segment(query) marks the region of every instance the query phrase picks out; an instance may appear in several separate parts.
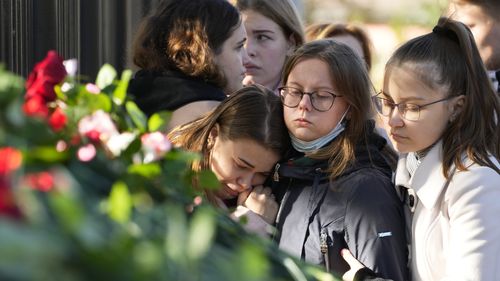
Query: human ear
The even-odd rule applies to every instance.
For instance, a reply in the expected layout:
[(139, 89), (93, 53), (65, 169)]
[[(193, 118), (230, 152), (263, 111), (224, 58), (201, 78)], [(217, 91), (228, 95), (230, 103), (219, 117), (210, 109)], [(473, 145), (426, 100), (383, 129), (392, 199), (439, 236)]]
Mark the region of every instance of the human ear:
[(294, 52), (297, 45), (297, 43), (293, 35), (294, 34), (290, 34), (289, 38), (287, 40), (287, 56), (290, 56)]
[(460, 114), (463, 109), (465, 102), (465, 96), (463, 95), (461, 95), (454, 98), (454, 99), (450, 104), (449, 108), (451, 115), (450, 113), (449, 121), (452, 122), (456, 119), (456, 117)]
[(219, 133), (219, 126), (220, 125), (216, 124), (215, 125), (210, 131), (207, 142), (207, 146), (210, 150), (212, 148)]

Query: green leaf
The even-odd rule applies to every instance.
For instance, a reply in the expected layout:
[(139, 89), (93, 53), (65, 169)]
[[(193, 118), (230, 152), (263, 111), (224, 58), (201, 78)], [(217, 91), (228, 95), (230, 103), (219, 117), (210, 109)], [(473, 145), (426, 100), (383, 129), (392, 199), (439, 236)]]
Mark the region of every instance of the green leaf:
[(134, 102), (130, 101), (126, 102), (126, 109), (130, 116), (133, 122), (141, 132), (145, 132), (147, 124), (147, 119), (146, 115), (142, 112)]
[(132, 199), (127, 186), (124, 182), (118, 181), (112, 187), (111, 193), (109, 197), (109, 201), (108, 212), (111, 218), (118, 222), (123, 223), (128, 221), (130, 216), (132, 205)]
[(199, 171), (198, 176), (200, 184), (203, 188), (216, 190), (220, 188), (220, 183), (213, 172), (208, 170), (204, 170), (200, 172)]
[(106, 112), (110, 112), (110, 111), (112, 107), (111, 100), (107, 95), (103, 94), (93, 94), (86, 92), (81, 94), (80, 98), (79, 105), (92, 112), (96, 111), (100, 109)]
[(187, 247), (187, 251), (188, 257), (192, 260), (197, 260), (201, 258), (206, 254), (213, 242), (215, 234), (216, 225), (215, 214), (211, 209), (207, 208), (200, 208), (195, 212), (193, 219), (192, 217)]
[(171, 117), (172, 113), (167, 111), (164, 111), (153, 114), (149, 119), (148, 122), (148, 128), (150, 132), (158, 131), (165, 132), (166, 130), (167, 125)]
[(161, 173), (161, 168), (159, 164), (157, 163), (151, 163), (147, 164), (137, 164), (131, 165), (127, 168), (129, 173), (138, 175), (151, 179), (156, 177), (160, 175)]
[(118, 105), (122, 105), (124, 101), (127, 94), (127, 90), (129, 82), (130, 79), (132, 75), (132, 71), (130, 70), (126, 70), (122, 72), (122, 74), (121, 79), (118, 84), (118, 87), (114, 90), (113, 95), (113, 102)]
[(85, 218), (85, 211), (82, 205), (68, 194), (63, 194), (54, 192), (50, 192), (50, 202), (55, 214), (57, 215), (59, 220), (65, 228), (69, 230), (74, 233), (78, 232)]
[(201, 155), (197, 153), (193, 152), (183, 151), (175, 149), (171, 149), (165, 156), (166, 161), (170, 160), (177, 161), (187, 163), (192, 163), (192, 162), (200, 159)]
[(40, 146), (31, 149), (22, 156), (26, 159), (26, 162), (39, 161), (49, 163), (55, 163), (60, 162), (68, 158), (68, 152), (60, 152), (56, 150), (55, 146)]
[(117, 73), (113, 66), (109, 64), (104, 64), (99, 71), (97, 77), (96, 81), (96, 85), (101, 89), (103, 89), (108, 86), (111, 85), (116, 78), (117, 77)]

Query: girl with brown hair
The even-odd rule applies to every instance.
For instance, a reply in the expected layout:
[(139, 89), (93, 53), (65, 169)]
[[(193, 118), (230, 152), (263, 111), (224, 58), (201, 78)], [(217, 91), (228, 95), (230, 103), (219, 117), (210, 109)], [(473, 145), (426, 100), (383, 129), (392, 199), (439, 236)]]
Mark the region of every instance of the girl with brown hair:
[(397, 195), (391, 182), (392, 171), (385, 158), (386, 140), (374, 132), (370, 97), (372, 92), (372, 86), (363, 62), (349, 47), (329, 39), (324, 39), (303, 44), (287, 61), (284, 68), (284, 80), (280, 92), (284, 107), (284, 117), (294, 149), (287, 161), (276, 166), (275, 175), (277, 197), (281, 202), (277, 218), (277, 234), (274, 238), (282, 249), (311, 263), (325, 265), (328, 270), (340, 277), (348, 268), (339, 253), (342, 248), (347, 247), (353, 251), (356, 257), (385, 277), (403, 280), (406, 276), (406, 245), (402, 204)]
[(273, 224), (278, 206), (269, 188), (263, 188), (262, 184), (271, 172), (274, 166), (290, 147), (290, 142), (283, 119), (283, 111), (280, 99), (270, 91), (261, 86), (253, 85), (244, 88), (236, 92), (225, 100), (213, 111), (204, 117), (189, 124), (174, 129), (169, 135), (173, 144), (188, 150), (202, 154), (201, 160), (193, 164), (193, 170), (211, 170), (221, 183), (221, 188), (216, 191), (206, 191), (207, 198), (215, 205), (222, 208), (237, 207), (236, 212), (232, 214), (237, 217), (245, 215), (249, 218), (248, 227), (254, 231), (265, 234), (266, 224)]
[(164, 0), (143, 20), (134, 42), (133, 57), (134, 63), (141, 68), (130, 82), (129, 91), (135, 98), (135, 102), (148, 116), (163, 110), (174, 111), (169, 124), (169, 128), (189, 122), (201, 116), (215, 107), (229, 94), (241, 87), (245, 71), (244, 64), (247, 58), (244, 48), (246, 33), (241, 21), (239, 11), (225, 0)]
[[(386, 65), (383, 90), (373, 100), (396, 150), (401, 153), (396, 173), (395, 183), (406, 203), (411, 237), (410, 265), (411, 280), (500, 280), (498, 266), (500, 262), (500, 225), (497, 218), (500, 213), (500, 138), (498, 120), (500, 113), (499, 100), (492, 88), (471, 32), (464, 24), (442, 17), (431, 33), (412, 39), (396, 50)], [(346, 251), (346, 258), (350, 261), (353, 275), (360, 266)]]

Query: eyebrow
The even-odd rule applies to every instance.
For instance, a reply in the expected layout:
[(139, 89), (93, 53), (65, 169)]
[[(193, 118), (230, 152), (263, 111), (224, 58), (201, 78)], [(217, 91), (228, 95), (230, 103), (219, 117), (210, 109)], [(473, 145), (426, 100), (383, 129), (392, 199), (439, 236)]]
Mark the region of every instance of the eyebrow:
[[(404, 102), (405, 102), (409, 100), (413, 100), (420, 101), (425, 100), (424, 98), (415, 96), (409, 96), (411, 97), (407, 97), (401, 100)], [(392, 100), (394, 99), (391, 96), (385, 92), (382, 91), (382, 95), (386, 98), (388, 98)]]
[(255, 34), (264, 33), (270, 33), (274, 34), (275, 32), (271, 30), (259, 29), (261, 30), (254, 30), (251, 32)]
[(243, 162), (247, 165), (253, 169), (254, 168), (256, 167), (244, 159), (240, 157), (238, 157), (239, 160)]

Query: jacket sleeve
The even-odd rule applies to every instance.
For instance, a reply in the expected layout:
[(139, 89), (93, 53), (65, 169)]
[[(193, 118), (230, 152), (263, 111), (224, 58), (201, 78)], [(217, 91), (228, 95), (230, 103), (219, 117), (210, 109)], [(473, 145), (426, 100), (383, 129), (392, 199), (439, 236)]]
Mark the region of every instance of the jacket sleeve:
[(474, 167), (468, 172), (458, 172), (453, 178), (448, 188), (448, 192), (444, 199), (446, 212), (449, 218), (448, 249), (446, 264), (442, 265), (446, 277), (442, 280), (500, 280), (500, 226), (499, 222), (500, 208), (500, 175), (492, 169), (485, 167)]
[(407, 248), (403, 204), (397, 196), (391, 180), (372, 168), (362, 171), (358, 171), (356, 176), (351, 178), (349, 187), (352, 192), (346, 206), (345, 227), (345, 240), (349, 249), (358, 260), (376, 273), (378, 277), (396, 280), (408, 280), (407, 257)]

